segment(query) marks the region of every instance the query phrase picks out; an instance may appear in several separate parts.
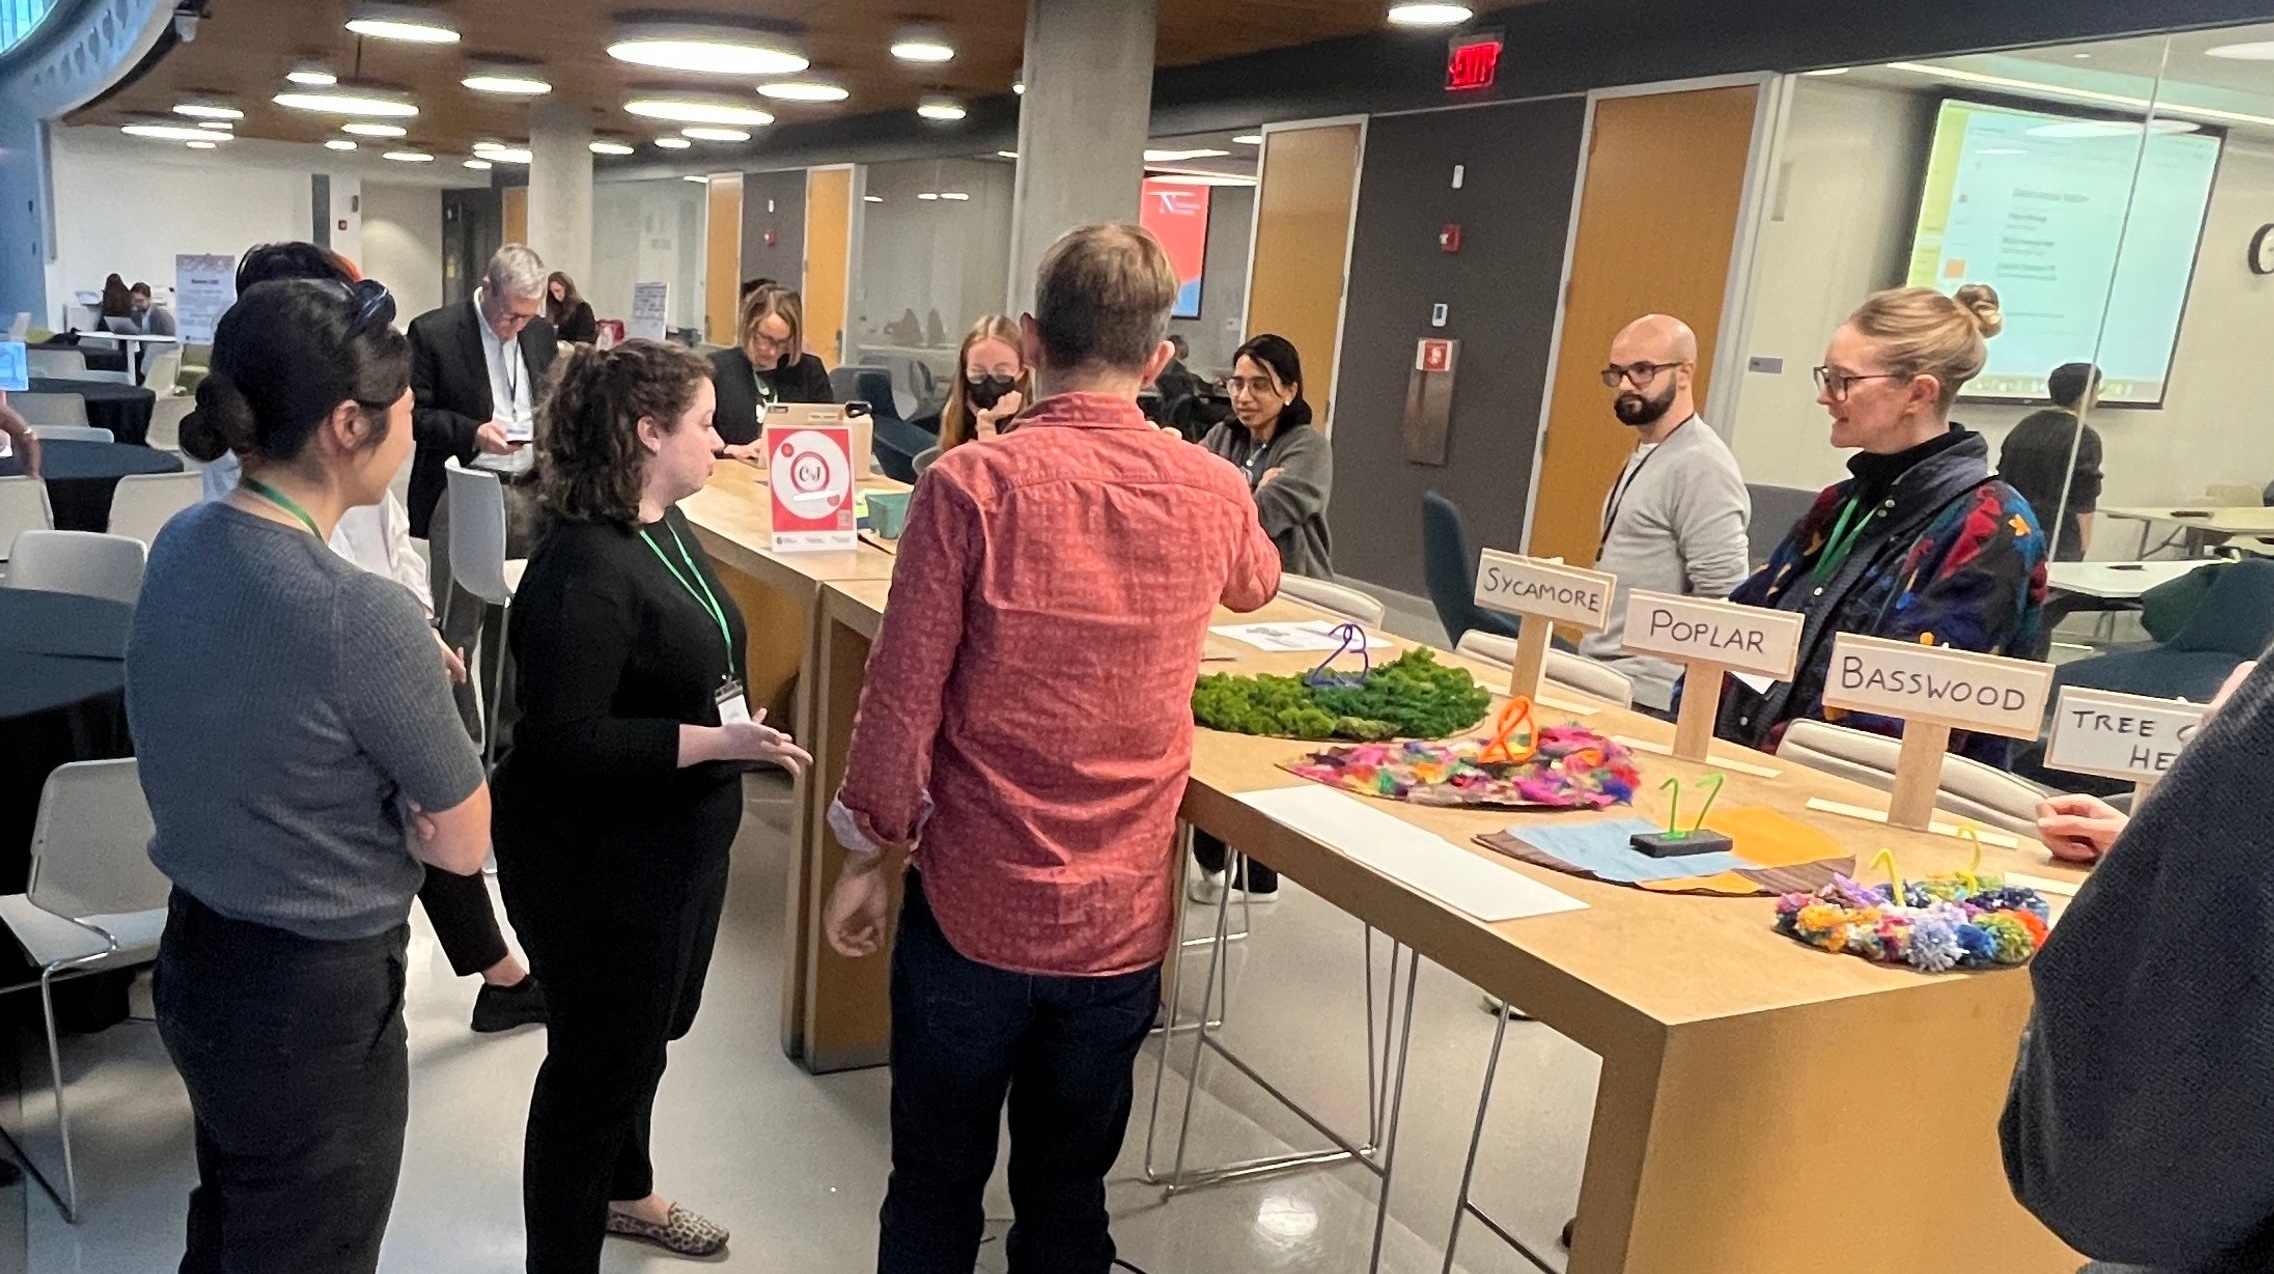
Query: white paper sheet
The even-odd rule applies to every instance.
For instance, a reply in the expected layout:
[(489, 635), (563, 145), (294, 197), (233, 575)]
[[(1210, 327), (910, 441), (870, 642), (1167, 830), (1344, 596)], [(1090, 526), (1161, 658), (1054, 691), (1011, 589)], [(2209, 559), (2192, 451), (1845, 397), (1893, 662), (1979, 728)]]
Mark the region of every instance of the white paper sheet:
[[(1332, 634), (1337, 621), (1317, 620), (1281, 623), (1258, 623), (1213, 627), (1211, 633), (1275, 653), (1333, 652), (1343, 647), (1343, 639)], [(1395, 647), (1393, 643), (1382, 637), (1369, 634), (1366, 638), (1366, 649), (1381, 650)]]
[(1582, 909), (1588, 904), (1352, 797), (1315, 783), (1243, 794), (1238, 799), (1288, 827), (1328, 845), (1382, 873), (1488, 923)]

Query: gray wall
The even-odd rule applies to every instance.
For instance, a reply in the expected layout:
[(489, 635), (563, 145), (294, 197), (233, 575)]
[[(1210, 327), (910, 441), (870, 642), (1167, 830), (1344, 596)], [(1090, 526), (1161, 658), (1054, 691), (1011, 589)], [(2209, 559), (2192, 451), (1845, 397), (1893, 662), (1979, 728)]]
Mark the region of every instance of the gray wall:
[(1170, 332), (1184, 336), (1190, 347), (1189, 368), (1203, 375), (1229, 370), (1230, 357), (1246, 337), (1242, 329), (1246, 296), (1246, 274), (1250, 252), (1256, 191), (1254, 187), (1212, 187), (1200, 317), (1171, 321)]
[[(1555, 321), (1584, 113), (1582, 98), (1557, 99), (1369, 121), (1356, 221), (1333, 435), (1336, 478), (1329, 514), (1338, 573), (1413, 593), (1422, 593), (1420, 497), (1434, 487), (1459, 503), (1481, 543), (1514, 549), (1521, 541)], [(1404, 457), (1401, 413), (1418, 340), (1426, 335), (1460, 339), (1446, 465), (1411, 464)], [(1458, 255), (1441, 252), (1436, 233), (1448, 222), (1462, 223), (1465, 241)], [(1448, 326), (1430, 327), (1431, 306), (1449, 306)], [(1465, 165), (1463, 189), (1450, 188), (1453, 165)]]
[[(801, 169), (744, 173), (743, 185), (743, 225), (740, 278), (769, 277), (793, 289), (803, 289), (805, 246), (804, 236), (806, 173)], [(770, 228), (777, 236), (772, 246), (765, 244), (765, 234)]]

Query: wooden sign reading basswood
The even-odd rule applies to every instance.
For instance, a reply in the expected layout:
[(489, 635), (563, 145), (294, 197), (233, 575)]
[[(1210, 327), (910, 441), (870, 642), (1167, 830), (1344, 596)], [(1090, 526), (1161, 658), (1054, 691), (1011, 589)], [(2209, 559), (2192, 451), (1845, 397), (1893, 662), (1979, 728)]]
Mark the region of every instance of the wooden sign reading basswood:
[(1591, 633), (1607, 627), (1618, 582), (1613, 575), (1487, 549), (1481, 553), (1474, 600), (1480, 607), (1520, 616), (1518, 647), (1511, 675), (1510, 695), (1537, 699), (1554, 624), (1569, 623)]
[(1791, 677), (1803, 628), (1802, 616), (1727, 602), (1636, 590), (1628, 600), (1624, 641), (1625, 649), (1684, 664), (1687, 668), (1673, 754), (1684, 759), (1706, 762), (1726, 671), (1736, 670), (1785, 681)]
[(2045, 758), (2047, 769), (2133, 780), (2142, 795), (2163, 777), (2210, 713), (2207, 705), (2070, 686), (2061, 689)]
[(1836, 636), (1822, 697), (1827, 707), (1897, 718), (1905, 722), (1888, 819), (1893, 826), (1925, 830), (1931, 819), (1951, 729), (1960, 729), (2032, 740), (2038, 737), (2050, 695), (2052, 668), (2043, 663), (1842, 633)]

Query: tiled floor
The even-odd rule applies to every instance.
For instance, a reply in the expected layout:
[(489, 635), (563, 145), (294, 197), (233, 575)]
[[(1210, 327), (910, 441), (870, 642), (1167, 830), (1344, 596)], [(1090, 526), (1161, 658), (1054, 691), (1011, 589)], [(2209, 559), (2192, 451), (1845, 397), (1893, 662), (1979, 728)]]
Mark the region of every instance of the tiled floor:
[[(814, 1079), (781, 1057), (775, 1032), (786, 808), (776, 792), (754, 793), (737, 852), (735, 883), (702, 1015), (691, 1037), (675, 1047), (655, 1125), (662, 1188), (729, 1226), (737, 1237), (717, 1269), (833, 1274), (873, 1270), (876, 1212), (887, 1176), (887, 1076), (880, 1070)], [(464, 1029), (474, 985), (452, 978), (419, 917), (409, 1003), (414, 1089), (408, 1151), (384, 1264), (392, 1274), (500, 1274), (521, 1268), (518, 1156), (527, 1095), (544, 1044), (541, 1030), (483, 1038)], [(17, 1208), (26, 1223), (31, 1274), (138, 1274), (170, 1268), (178, 1255), (185, 1193), (192, 1177), (186, 1102), (148, 1023), (133, 1022), (66, 1045), (86, 1217), (74, 1228), (36, 1188), (20, 1206), (0, 1191), (0, 1243)], [(1124, 1256), (1151, 1274), (1364, 1270), (1376, 1199), (1372, 1177), (1347, 1165), (1197, 1192), (1167, 1202), (1140, 1178), (1159, 1037), (1138, 1064), (1138, 1115), (1109, 1192)], [(1256, 912), (1256, 938), (1234, 949), (1229, 1038), (1249, 1059), (1347, 1133), (1366, 1125), (1362, 931), (1357, 923), (1291, 887), (1280, 904)], [(1465, 983), (1425, 966), (1418, 1006), (1386, 1268), (1406, 1274), (1436, 1273), (1493, 1022)], [(1542, 1026), (1512, 1026), (1477, 1186), (1486, 1207), (1545, 1252), (1574, 1205), (1597, 1061)], [(1195, 1165), (1318, 1144), (1301, 1124), (1220, 1062), (1207, 1064), (1190, 1155)], [(1461, 1266), (1481, 1273), (1531, 1268), (1471, 1226)], [(1159, 1152), (1164, 1169), (1172, 1149), (1190, 1040), (1175, 1051)], [(607, 1271), (671, 1270), (680, 1263), (619, 1240), (607, 1252)], [(998, 1236), (1009, 1211), (999, 1180), (989, 1203)], [(990, 1241), (978, 1268), (1001, 1270), (1000, 1245)], [(1196, 996), (1203, 961), (1194, 958), (1186, 986)]]

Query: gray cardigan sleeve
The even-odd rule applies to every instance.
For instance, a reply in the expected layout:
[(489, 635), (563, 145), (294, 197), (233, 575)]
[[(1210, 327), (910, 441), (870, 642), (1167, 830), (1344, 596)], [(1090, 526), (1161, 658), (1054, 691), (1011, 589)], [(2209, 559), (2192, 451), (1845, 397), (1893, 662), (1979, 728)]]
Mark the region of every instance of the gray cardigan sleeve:
[(1674, 491), (1672, 518), (1678, 551), (1683, 561), (1686, 580), (1694, 597), (1727, 599), (1750, 575), (1748, 531), (1751, 498), (1740, 474), (1731, 466), (1712, 462), (1708, 455), (1694, 453)]
[(1264, 471), (1281, 470), (1278, 477), (1259, 485), (1254, 493), (1261, 526), (1273, 538), (1324, 516), (1331, 493), (1333, 462), (1331, 444), (1316, 428), (1305, 423), (1274, 439), (1276, 453), (1267, 459)]

